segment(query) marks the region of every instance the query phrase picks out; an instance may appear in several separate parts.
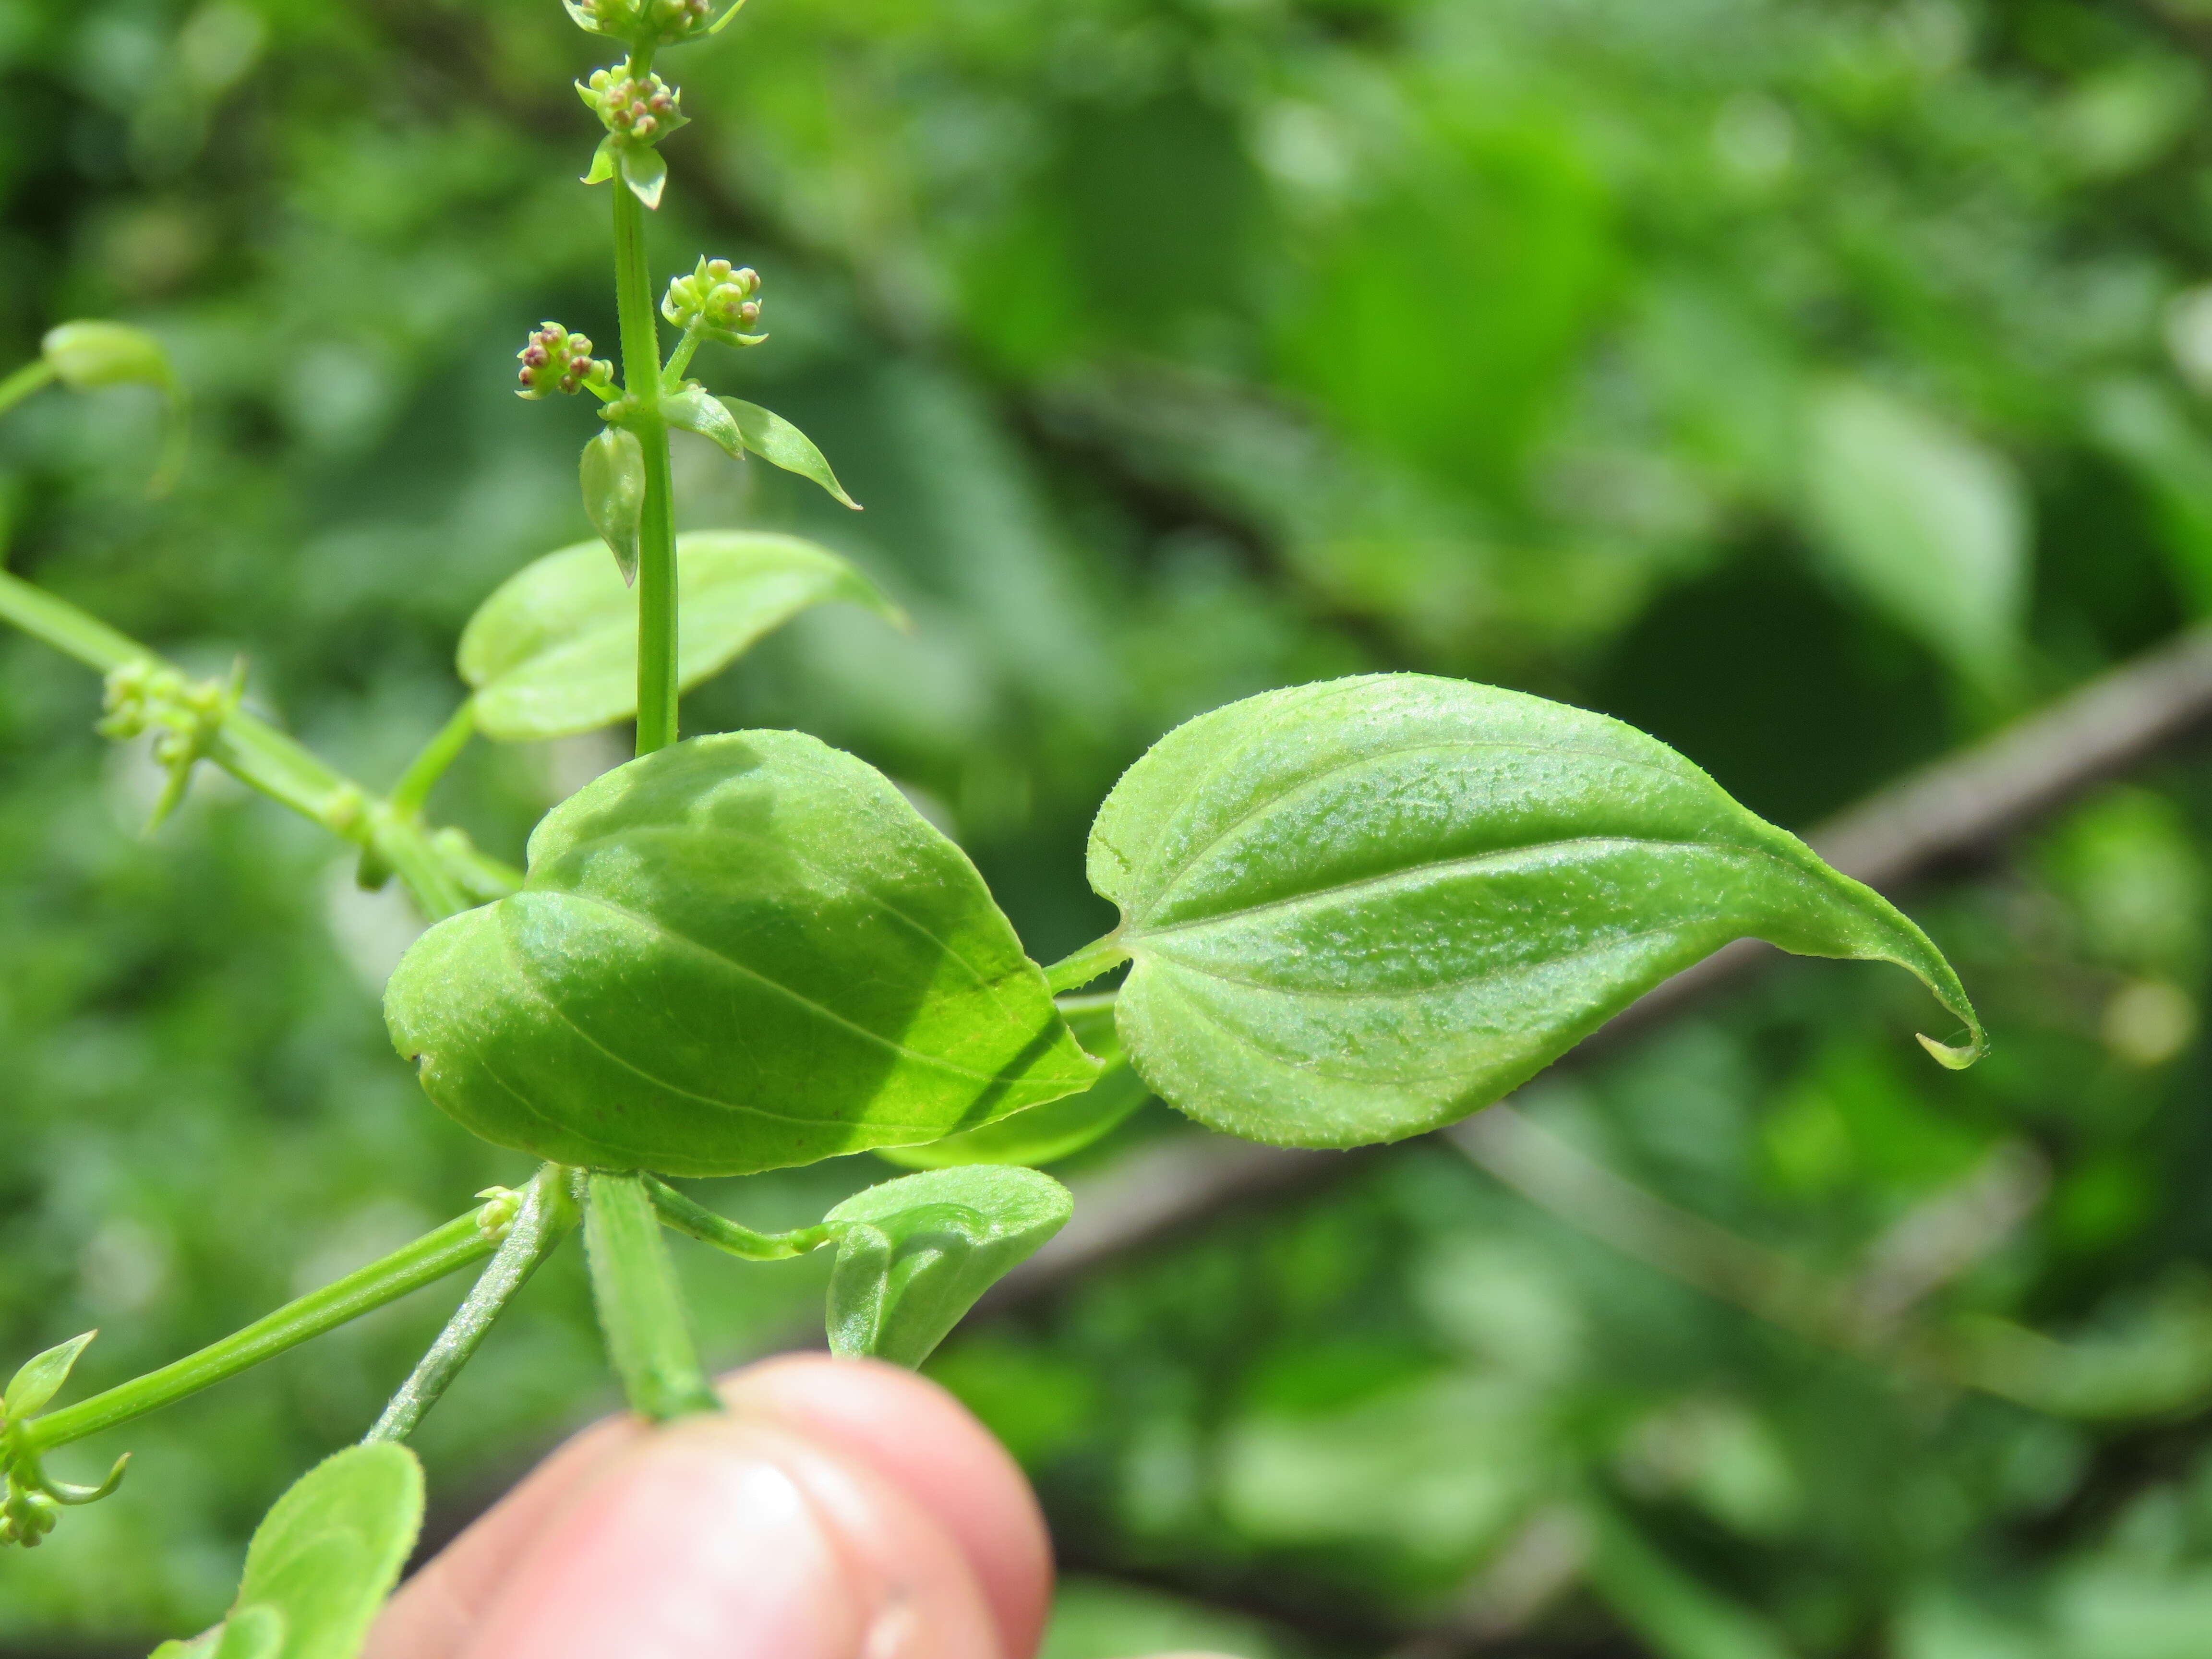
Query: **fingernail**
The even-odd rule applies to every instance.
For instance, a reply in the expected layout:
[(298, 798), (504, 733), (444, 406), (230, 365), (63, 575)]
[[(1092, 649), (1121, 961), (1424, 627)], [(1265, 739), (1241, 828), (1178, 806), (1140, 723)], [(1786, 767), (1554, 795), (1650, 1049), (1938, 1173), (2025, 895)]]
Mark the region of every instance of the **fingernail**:
[(864, 1651), (873, 1609), (862, 1604), (811, 1504), (772, 1450), (719, 1425), (664, 1431), (588, 1494), (533, 1557), (473, 1651), (481, 1659), (527, 1654), (539, 1659), (849, 1659)]

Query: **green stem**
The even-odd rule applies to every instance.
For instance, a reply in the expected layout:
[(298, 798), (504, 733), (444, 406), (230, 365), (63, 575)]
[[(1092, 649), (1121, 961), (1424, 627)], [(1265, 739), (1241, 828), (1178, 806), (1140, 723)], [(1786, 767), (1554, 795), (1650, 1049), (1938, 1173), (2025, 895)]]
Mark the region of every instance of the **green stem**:
[(682, 337), (672, 350), (662, 372), (661, 384), (664, 392), (672, 393), (679, 389), (689, 365), (703, 337), (702, 325), (696, 322), (686, 329)]
[(446, 725), (433, 737), (412, 761), (393, 788), (389, 800), (396, 811), (410, 816), (419, 814), (432, 789), (473, 737), (476, 728), (476, 713), (472, 697), (464, 702)]
[(42, 357), (29, 362), (0, 380), (0, 412), (4, 412), (54, 380), (58, 372), (51, 362)]
[(405, 1440), (473, 1356), (489, 1330), (514, 1297), (576, 1222), (575, 1210), (566, 1188), (568, 1170), (550, 1163), (540, 1168), (498, 1249), (470, 1292), (367, 1435), (363, 1443)]
[[(641, 526), (638, 580), (639, 658), (635, 753), (641, 756), (673, 744), (678, 738), (678, 626), (672, 473), (667, 429), (659, 413), (662, 370), (644, 235), (644, 207), (619, 179), (613, 187), (618, 310), (624, 390), (636, 408), (623, 422), (642, 446), (646, 464), (646, 488)], [(633, 58), (632, 73), (642, 74)]]
[(720, 1405), (708, 1382), (690, 1330), (688, 1313), (664, 1245), (652, 1198), (641, 1175), (593, 1172), (586, 1178), (585, 1236), (595, 1304), (610, 1355), (632, 1408), (651, 1421), (665, 1421), (687, 1413), (718, 1411)]
[(35, 1449), (45, 1450), (80, 1439), (175, 1402), (422, 1287), (493, 1252), (495, 1243), (479, 1224), (480, 1209), (471, 1211), (359, 1271), (283, 1306), (254, 1323), (187, 1357), (68, 1407), (33, 1419), (21, 1430)]
[(762, 1233), (738, 1224), (695, 1202), (655, 1177), (647, 1176), (644, 1182), (662, 1222), (674, 1231), (744, 1260), (761, 1261), (785, 1260), (805, 1255), (830, 1239), (830, 1230), (818, 1224), (781, 1234)]
[[(429, 836), (410, 817), (399, 815), (286, 734), (241, 708), (228, 713), (207, 756), (247, 786), (356, 845), (370, 846), (406, 880), (420, 907), (433, 919), (458, 912), (489, 884), (510, 892), (520, 885), (521, 875), (478, 853), (449, 830)], [(4, 571), (0, 571), (0, 618), (104, 675), (131, 662), (161, 663), (157, 653), (67, 602)]]
[(1121, 944), (1118, 932), (1095, 941), (1043, 969), (1048, 988), (1055, 994), (1073, 991), (1096, 980), (1129, 957), (1128, 950)]

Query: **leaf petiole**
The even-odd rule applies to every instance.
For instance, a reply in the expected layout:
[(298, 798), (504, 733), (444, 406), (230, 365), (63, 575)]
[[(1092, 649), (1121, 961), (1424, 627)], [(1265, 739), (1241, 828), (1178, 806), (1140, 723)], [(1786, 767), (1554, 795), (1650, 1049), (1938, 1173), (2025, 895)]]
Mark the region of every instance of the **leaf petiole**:
[(832, 1230), (820, 1224), (779, 1234), (761, 1233), (728, 1219), (690, 1200), (657, 1178), (647, 1175), (644, 1181), (661, 1222), (671, 1229), (740, 1259), (758, 1261), (788, 1260), (808, 1253), (832, 1239)]
[(1091, 943), (1043, 969), (1048, 988), (1056, 995), (1077, 989), (1097, 980), (1128, 958), (1130, 951), (1121, 944), (1119, 930)]

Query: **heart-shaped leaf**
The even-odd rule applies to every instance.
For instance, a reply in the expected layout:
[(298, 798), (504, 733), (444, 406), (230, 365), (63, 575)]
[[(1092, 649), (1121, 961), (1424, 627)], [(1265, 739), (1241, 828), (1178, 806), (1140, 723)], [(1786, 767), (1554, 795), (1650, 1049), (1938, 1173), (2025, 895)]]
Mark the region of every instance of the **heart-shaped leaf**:
[(48, 1403), (66, 1382), (78, 1358), (97, 1334), (97, 1331), (89, 1331), (34, 1356), (16, 1370), (0, 1398), (0, 1409), (9, 1419), (20, 1420), (36, 1413)]
[(1118, 1002), (1118, 1026), (1138, 1073), (1170, 1103), (1215, 1128), (1276, 1144), (1341, 1146), (1395, 1139), (1459, 1118), (1512, 1090), (1647, 989), (1739, 936), (1756, 936), (1801, 954), (1887, 960), (1908, 968), (1970, 1029), (1970, 1047), (1927, 1046), (1948, 1065), (1970, 1064), (1986, 1042), (1956, 975), (1922, 932), (1875, 892), (1827, 867), (1801, 841), (1753, 816), (1674, 751), (1618, 721), (1524, 695), (1443, 678), (1393, 674), (1268, 692), (1205, 715), (1168, 734), (1124, 775), (1097, 815), (1088, 850), (1091, 884), (1122, 908), (1118, 943), (1133, 962)]
[(355, 1659), (367, 1641), (369, 1626), (399, 1576), (416, 1538), (424, 1504), (421, 1468), (411, 1452), (393, 1443), (379, 1443), (341, 1450), (307, 1473), (276, 1501), (251, 1540), (238, 1598), (223, 1626), (191, 1642), (164, 1644), (154, 1659)]
[(385, 1007), (393, 1037), (440, 1106), (489, 1140), (569, 1164), (698, 1176), (743, 1174), (882, 1146), (928, 1141), (1089, 1087), (1099, 1065), (1079, 1048), (975, 868), (885, 778), (858, 760), (799, 733), (763, 732), (700, 738), (640, 759), (603, 776), (548, 815), (531, 837), (529, 873), (521, 893), (438, 925), (412, 947), (388, 983)]
[(1043, 1165), (1070, 1156), (1106, 1135), (1151, 1097), (1151, 1092), (1130, 1069), (1115, 1028), (1114, 996), (1060, 998), (1057, 1004), (1080, 1044), (1106, 1066), (1097, 1081), (1085, 1091), (1030, 1109), (981, 1128), (960, 1133), (924, 1146), (879, 1149), (878, 1156), (896, 1164), (924, 1170), (976, 1164)]
[(1073, 1197), (1058, 1182), (1031, 1169), (985, 1166), (934, 1170), (882, 1183), (843, 1201), (823, 1218), (838, 1244), (828, 1297), (827, 1327), (832, 1352), (842, 1357), (872, 1356), (908, 1366), (919, 1365), (987, 1289), (1057, 1232), (1073, 1212)]
[[(483, 602), (462, 634), (458, 671), (474, 689), (477, 727), (495, 739), (525, 742), (597, 729), (635, 714), (637, 598), (609, 562), (603, 544), (594, 541), (548, 554), (508, 579)], [(903, 615), (866, 578), (829, 550), (798, 538), (760, 532), (703, 532), (678, 537), (679, 684), (687, 689), (719, 672), (756, 641), (804, 609), (839, 599), (860, 604), (903, 626)]]

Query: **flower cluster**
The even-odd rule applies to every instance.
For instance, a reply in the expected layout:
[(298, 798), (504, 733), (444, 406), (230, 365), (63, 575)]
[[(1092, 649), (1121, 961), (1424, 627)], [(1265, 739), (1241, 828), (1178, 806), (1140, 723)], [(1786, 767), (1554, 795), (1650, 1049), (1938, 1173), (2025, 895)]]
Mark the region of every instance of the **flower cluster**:
[(730, 344), (755, 345), (768, 337), (751, 331), (761, 316), (760, 277), (751, 268), (733, 268), (729, 260), (701, 258), (693, 273), (672, 280), (661, 305), (662, 315), (672, 324)]
[(672, 44), (705, 34), (716, 26), (712, 20), (715, 0), (563, 0), (571, 18), (586, 31), (635, 43), (659, 45)]
[(592, 342), (586, 335), (571, 332), (557, 323), (549, 320), (530, 336), (524, 348), (517, 354), (522, 366), (518, 375), (522, 384), (517, 396), (530, 399), (542, 398), (554, 392), (572, 394), (588, 386), (596, 391), (611, 388), (614, 370), (611, 362), (592, 357)]
[(653, 144), (687, 121), (678, 107), (680, 91), (671, 88), (656, 74), (641, 79), (606, 67), (594, 71), (586, 82), (576, 83), (579, 94), (617, 141), (635, 144)]

